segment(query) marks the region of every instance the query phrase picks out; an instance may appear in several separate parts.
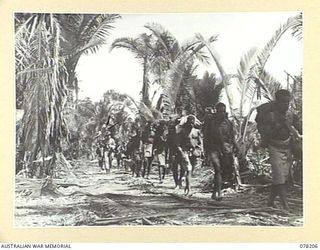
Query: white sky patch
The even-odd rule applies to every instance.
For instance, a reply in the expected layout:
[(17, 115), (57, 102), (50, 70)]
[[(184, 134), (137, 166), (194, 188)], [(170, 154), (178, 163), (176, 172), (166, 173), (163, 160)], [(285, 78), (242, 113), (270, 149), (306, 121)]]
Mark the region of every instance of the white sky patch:
[[(125, 49), (115, 49), (111, 52), (109, 52), (110, 45), (115, 39), (123, 37), (135, 37), (144, 32), (149, 32), (143, 26), (148, 23), (159, 23), (168, 30), (182, 43), (192, 37), (197, 33), (201, 33), (206, 39), (213, 35), (218, 35), (218, 41), (214, 42), (213, 45), (220, 57), (223, 66), (228, 73), (235, 74), (239, 66), (240, 58), (249, 50), (253, 47), (263, 48), (279, 26), (287, 21), (288, 17), (296, 16), (299, 12), (243, 12), (241, 13), (192, 13), (188, 14), (184, 13), (166, 14), (124, 14), (121, 19), (116, 22), (107, 43), (95, 54), (86, 55), (81, 57), (76, 70), (79, 81), (80, 92), (79, 95), (80, 98), (90, 97), (92, 101), (99, 101), (102, 97), (103, 93), (110, 89), (114, 89), (121, 93), (126, 93), (130, 95), (135, 99), (139, 99), (142, 85), (142, 67), (133, 54)], [(300, 74), (303, 64), (303, 44), (291, 36), (289, 30), (280, 40), (273, 52), (265, 68), (286, 87), (286, 76), (285, 71), (293, 75)], [(213, 62), (209, 66), (199, 65), (197, 70), (198, 78), (202, 78), (204, 72), (207, 70), (211, 73), (215, 73), (220, 76)]]

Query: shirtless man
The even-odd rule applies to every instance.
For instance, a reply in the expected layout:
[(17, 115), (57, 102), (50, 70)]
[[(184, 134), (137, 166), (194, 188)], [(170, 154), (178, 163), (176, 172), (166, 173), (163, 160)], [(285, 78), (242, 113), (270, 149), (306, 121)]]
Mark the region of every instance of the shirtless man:
[(158, 165), (159, 177), (159, 182), (162, 183), (165, 175), (167, 159), (167, 127), (165, 123), (166, 122), (162, 120), (156, 129), (155, 133), (153, 146), (154, 156), (154, 163)]
[(235, 137), (232, 122), (228, 119), (228, 115), (226, 111), (226, 107), (224, 103), (219, 103), (215, 106), (217, 111), (212, 118), (207, 126), (208, 126), (208, 130), (205, 136), (207, 150), (210, 162), (213, 166), (215, 174), (214, 175), (214, 186), (212, 195), (212, 199), (220, 201), (222, 198), (221, 194), (222, 182), (223, 176), (225, 180), (232, 182), (234, 173), (233, 169), (234, 161), (233, 154), (238, 152), (238, 147), (235, 141)]
[[(177, 135), (177, 147), (179, 154), (179, 162), (186, 172), (186, 183), (185, 192), (187, 196), (190, 192), (191, 188), (191, 173), (194, 168), (193, 164), (195, 163), (194, 158), (195, 154), (194, 153), (195, 150), (201, 152), (201, 142), (198, 142), (202, 139), (198, 137), (200, 135), (200, 131), (195, 130), (195, 120), (196, 122), (195, 116), (189, 115), (185, 124), (181, 125), (181, 126)], [(197, 148), (200, 147), (200, 149)]]
[(143, 151), (143, 156), (142, 177), (148, 179), (150, 174), (152, 161), (153, 159), (153, 145), (155, 133), (154, 134), (153, 127), (151, 121), (148, 121), (142, 133)]
[(275, 206), (274, 202), (276, 197), (279, 196), (283, 207), (285, 210), (289, 210), (287, 199), (287, 189), (292, 177), (292, 166), (293, 160), (292, 141), (294, 138), (302, 141), (302, 125), (296, 114), (289, 110), (289, 105), (291, 100), (291, 96), (289, 91), (283, 89), (276, 92), (276, 100), (262, 105), (257, 108), (257, 114), (256, 119), (258, 130), (261, 135), (262, 141), (262, 146), (267, 147), (269, 152), (272, 174), (273, 186), (272, 184), (271, 192), (268, 203), (269, 206)]

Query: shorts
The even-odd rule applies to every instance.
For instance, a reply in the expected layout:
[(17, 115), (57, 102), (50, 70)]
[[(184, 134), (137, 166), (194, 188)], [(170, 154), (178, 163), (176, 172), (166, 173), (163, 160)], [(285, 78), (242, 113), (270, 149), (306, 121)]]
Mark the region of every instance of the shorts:
[(270, 159), (270, 162), (272, 170), (272, 174), (273, 184), (275, 185), (279, 184), (283, 184), (287, 182), (292, 180), (292, 165), (293, 161), (292, 157), (292, 153), (290, 149), (284, 149), (270, 145), (268, 147)]
[(152, 157), (152, 146), (154, 145), (150, 144), (144, 144), (144, 157)]
[(154, 160), (153, 163), (161, 166), (165, 166), (166, 165), (166, 161), (165, 152), (163, 152), (159, 154), (155, 154)]

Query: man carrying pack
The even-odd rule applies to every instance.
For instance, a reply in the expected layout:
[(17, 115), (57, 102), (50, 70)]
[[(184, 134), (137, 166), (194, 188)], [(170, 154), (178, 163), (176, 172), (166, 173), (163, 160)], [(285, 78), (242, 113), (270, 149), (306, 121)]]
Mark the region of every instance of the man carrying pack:
[(274, 206), (275, 197), (279, 196), (283, 207), (285, 210), (289, 210), (287, 199), (287, 190), (288, 184), (291, 180), (292, 162), (293, 161), (291, 144), (293, 136), (298, 130), (301, 135), (301, 126), (297, 117), (293, 112), (289, 111), (289, 106), (291, 98), (289, 91), (283, 89), (276, 92), (276, 100), (262, 105), (257, 108), (257, 114), (256, 118), (257, 126), (262, 141), (261, 146), (268, 148), (272, 172), (273, 183), (270, 196), (268, 203), (269, 206)]
[(234, 153), (238, 154), (238, 147), (235, 141), (235, 137), (232, 122), (228, 118), (228, 114), (226, 111), (226, 106), (222, 103), (217, 103), (216, 108), (217, 112), (213, 116), (208, 125), (208, 130), (205, 134), (205, 139), (207, 144), (206, 147), (207, 152), (210, 163), (214, 166), (214, 185), (213, 192), (211, 198), (218, 201), (222, 200), (221, 192), (222, 186), (222, 182), (223, 178), (227, 181), (232, 183), (234, 179)]
[(142, 156), (143, 146), (139, 129), (135, 128), (133, 128), (132, 134), (130, 139), (127, 145), (127, 155), (130, 159), (131, 160), (126, 163), (130, 163), (130, 167), (132, 172), (132, 176), (140, 177), (140, 173), (142, 165)]
[(179, 162), (181, 166), (186, 172), (186, 183), (185, 192), (187, 196), (190, 192), (191, 188), (191, 175), (192, 171), (195, 167), (198, 158), (201, 154), (202, 150), (202, 145), (200, 135), (200, 130), (195, 128), (196, 122), (196, 118), (192, 115), (188, 115), (185, 123), (181, 125), (178, 133), (177, 134), (177, 147), (179, 154)]
[(175, 189), (181, 188), (182, 186), (182, 179), (185, 173), (184, 169), (179, 162), (181, 162), (181, 157), (179, 154), (178, 148), (177, 131), (177, 127), (180, 121), (178, 117), (170, 116), (170, 120), (168, 122), (168, 136), (167, 140), (168, 156), (169, 167), (172, 171), (175, 184)]
[(214, 117), (214, 111), (212, 107), (207, 107), (205, 110), (204, 120), (203, 123), (202, 127), (203, 141), (204, 158), (204, 162), (203, 163), (207, 166), (211, 165), (210, 164), (209, 159), (209, 149), (208, 151), (209, 144), (210, 132), (210, 128), (212, 121), (212, 120)]
[(162, 183), (166, 173), (167, 153), (167, 137), (168, 133), (166, 123), (164, 120), (160, 120), (159, 124), (156, 129), (154, 137), (153, 149), (154, 155), (154, 162), (158, 167), (159, 179), (159, 183), (161, 184)]
[(148, 179), (150, 174), (152, 161), (153, 159), (153, 146), (154, 138), (155, 132), (154, 134), (152, 123), (151, 121), (147, 121), (147, 123), (145, 126), (143, 131), (142, 132), (143, 152), (143, 156), (142, 177)]
[(109, 131), (108, 130), (105, 134), (104, 142), (106, 146), (105, 151), (106, 169), (106, 171), (110, 173), (112, 166), (112, 164), (115, 152), (116, 147), (116, 143), (114, 139)]

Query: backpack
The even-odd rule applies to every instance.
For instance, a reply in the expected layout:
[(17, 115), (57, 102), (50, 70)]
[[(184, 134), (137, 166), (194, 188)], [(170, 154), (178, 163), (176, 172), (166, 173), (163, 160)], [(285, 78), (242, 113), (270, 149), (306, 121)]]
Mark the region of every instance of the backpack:
[(265, 135), (266, 124), (269, 123), (270, 123), (270, 118), (272, 121), (273, 117), (273, 113), (275, 109), (275, 102), (273, 101), (271, 102), (265, 103), (261, 105), (256, 108), (257, 112), (257, 114), (255, 120), (257, 124), (257, 129), (261, 137), (261, 146), (263, 147), (267, 147), (267, 139)]

